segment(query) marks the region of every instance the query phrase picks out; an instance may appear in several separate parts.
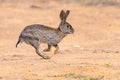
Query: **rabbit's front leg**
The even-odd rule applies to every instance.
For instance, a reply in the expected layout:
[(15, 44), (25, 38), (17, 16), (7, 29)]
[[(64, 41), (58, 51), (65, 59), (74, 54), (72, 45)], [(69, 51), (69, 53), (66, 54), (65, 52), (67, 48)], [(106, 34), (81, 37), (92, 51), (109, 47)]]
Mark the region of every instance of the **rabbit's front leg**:
[(48, 48), (43, 50), (45, 52), (49, 52), (51, 50), (51, 46), (52, 45), (48, 44)]
[(59, 49), (59, 47), (56, 43), (56, 45), (52, 45), (57, 49), (54, 51), (54, 54), (57, 54)]

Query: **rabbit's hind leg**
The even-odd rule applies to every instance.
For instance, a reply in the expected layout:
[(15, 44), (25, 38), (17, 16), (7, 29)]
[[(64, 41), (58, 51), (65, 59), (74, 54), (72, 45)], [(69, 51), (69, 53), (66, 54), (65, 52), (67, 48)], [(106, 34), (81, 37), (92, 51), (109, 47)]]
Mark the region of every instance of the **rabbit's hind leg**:
[(49, 52), (51, 50), (51, 46), (52, 45), (48, 44), (48, 48), (43, 50), (45, 52)]
[(35, 48), (37, 54), (43, 58), (46, 59), (50, 59), (50, 57), (46, 55), (40, 50), (39, 45), (39, 41), (37, 40), (31, 39), (33, 40), (29, 40), (30, 43), (29, 44)]

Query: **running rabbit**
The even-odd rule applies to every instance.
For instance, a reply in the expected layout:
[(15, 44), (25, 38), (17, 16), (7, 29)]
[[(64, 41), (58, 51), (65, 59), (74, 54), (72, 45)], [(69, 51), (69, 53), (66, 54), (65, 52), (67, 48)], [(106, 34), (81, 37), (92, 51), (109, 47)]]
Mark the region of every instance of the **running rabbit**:
[(66, 12), (63, 10), (61, 10), (60, 15), (61, 22), (60, 23), (58, 27), (59, 28), (52, 28), (44, 25), (38, 24), (29, 25), (26, 27), (25, 28), (21, 33), (19, 37), (19, 39), (16, 45), (17, 48), (18, 46), (18, 44), (24, 42), (34, 47), (36, 51), (36, 53), (40, 56), (45, 59), (49, 59), (50, 57), (44, 54), (39, 47), (41, 46), (39, 46), (40, 44), (38, 43), (46, 43), (48, 46), (48, 48), (43, 51), (50, 51), (52, 45), (53, 46), (56, 48), (56, 49), (54, 53), (58, 53), (57, 52), (59, 48), (58, 43), (68, 34), (74, 33), (74, 30), (71, 25), (67, 22), (66, 21), (67, 18), (70, 12), (70, 10), (67, 10)]

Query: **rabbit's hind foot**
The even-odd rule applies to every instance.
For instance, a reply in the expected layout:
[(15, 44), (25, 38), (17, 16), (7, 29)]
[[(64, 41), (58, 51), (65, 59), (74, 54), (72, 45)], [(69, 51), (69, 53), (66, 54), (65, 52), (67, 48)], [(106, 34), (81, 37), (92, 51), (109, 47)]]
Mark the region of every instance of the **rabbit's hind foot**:
[(44, 59), (50, 59), (50, 56), (45, 55), (43, 56), (44, 55), (40, 56)]

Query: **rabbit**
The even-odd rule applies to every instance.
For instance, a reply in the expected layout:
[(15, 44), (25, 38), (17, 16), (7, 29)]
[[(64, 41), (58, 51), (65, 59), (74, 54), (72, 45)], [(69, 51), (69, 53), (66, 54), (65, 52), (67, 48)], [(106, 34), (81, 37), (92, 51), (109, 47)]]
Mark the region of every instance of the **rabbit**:
[(67, 22), (66, 21), (67, 18), (70, 12), (70, 10), (67, 10), (66, 12), (63, 10), (61, 10), (60, 15), (60, 19), (61, 21), (58, 27), (59, 28), (54, 28), (39, 24), (35, 24), (26, 26), (23, 30), (20, 35), (17, 43), (16, 44), (16, 49), (20, 43), (24, 42), (34, 47), (37, 54), (43, 58), (44, 59), (50, 59), (50, 57), (43, 53), (40, 48), (40, 43), (46, 43), (48, 46), (48, 48), (43, 50), (44, 51), (49, 51), (51, 50), (51, 46), (54, 46), (56, 48), (54, 52), (55, 55), (58, 51), (59, 49), (58, 43), (63, 39), (63, 38), (69, 34), (75, 33), (74, 32), (74, 30), (72, 26)]

